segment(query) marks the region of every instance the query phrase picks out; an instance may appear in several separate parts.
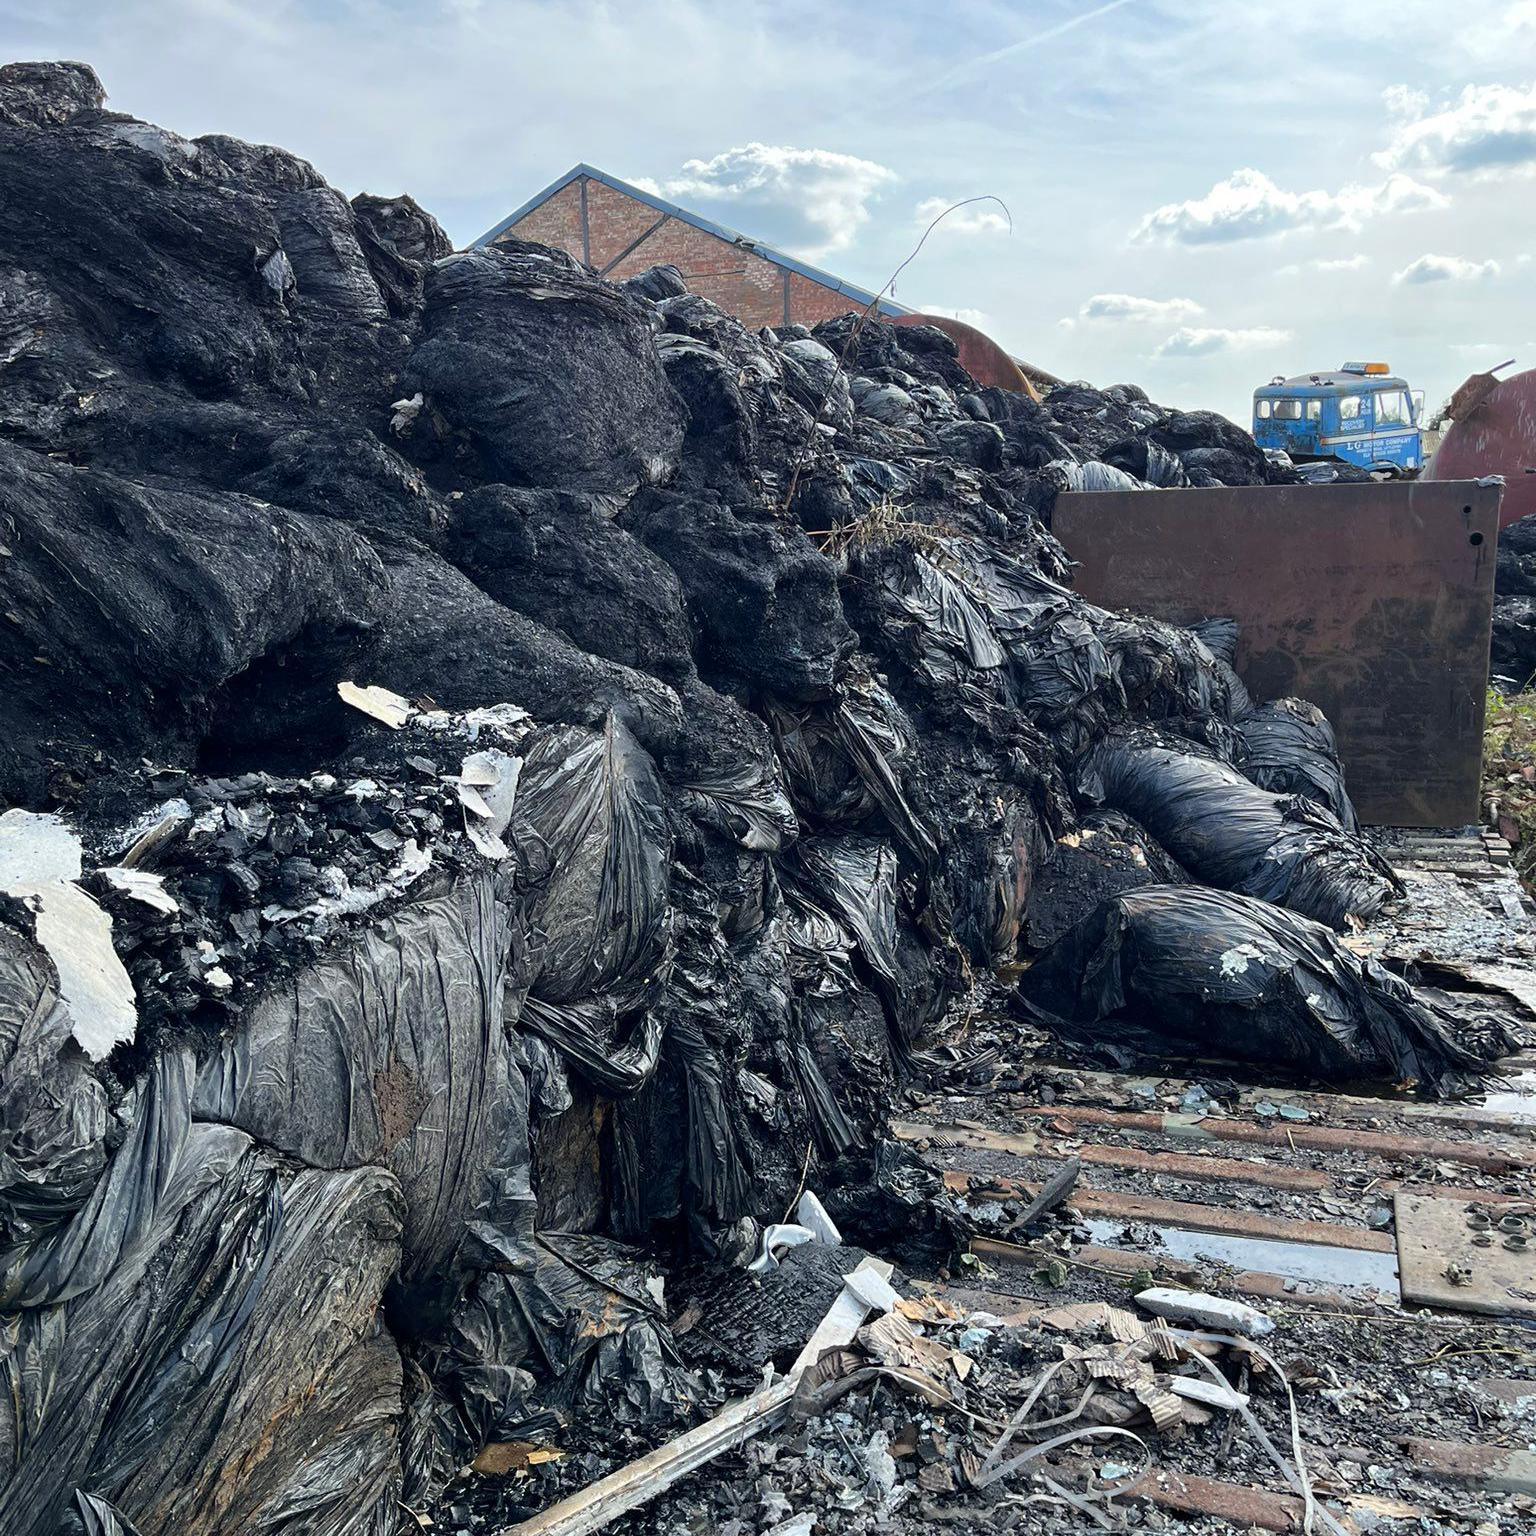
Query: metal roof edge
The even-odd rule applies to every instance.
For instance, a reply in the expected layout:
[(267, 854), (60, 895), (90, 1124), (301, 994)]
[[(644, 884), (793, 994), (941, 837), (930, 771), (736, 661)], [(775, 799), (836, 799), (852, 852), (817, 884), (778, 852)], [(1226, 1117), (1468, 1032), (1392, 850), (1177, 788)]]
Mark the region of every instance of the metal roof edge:
[[(868, 306), (876, 297), (872, 292), (684, 208), (583, 162), (579, 163), (528, 200), (471, 244), (471, 249), (487, 245), (573, 181), (585, 176), (650, 207), (735, 246), (740, 245), (772, 263)], [(892, 299), (880, 297), (876, 312), (883, 315), (900, 315), (913, 312)]]

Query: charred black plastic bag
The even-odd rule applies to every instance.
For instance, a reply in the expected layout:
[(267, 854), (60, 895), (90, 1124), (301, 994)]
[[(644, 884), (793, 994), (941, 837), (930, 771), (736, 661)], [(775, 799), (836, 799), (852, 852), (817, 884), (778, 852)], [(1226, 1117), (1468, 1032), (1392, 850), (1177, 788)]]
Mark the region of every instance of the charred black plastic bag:
[(1080, 791), (1093, 802), (1111, 806), (1138, 820), (1177, 861), (1203, 882), (1282, 905), (1343, 930), (1352, 919), (1369, 920), (1400, 890), (1388, 864), (1359, 837), (1345, 831), (1333, 814), (1305, 797), (1276, 795), (1261, 789), (1229, 765), (1146, 737), (1107, 741), (1092, 754), (1080, 777)]
[(1277, 793), (1302, 795), (1329, 809), (1347, 831), (1358, 832), (1359, 821), (1346, 787), (1333, 728), (1317, 706), (1297, 698), (1283, 698), (1254, 708), (1235, 723), (1240, 743), (1237, 762), (1244, 774), (1260, 787)]
[(1147, 886), (1188, 883), (1188, 875), (1137, 823), (1116, 810), (1100, 810), (1083, 814), (1076, 828), (1059, 838), (1035, 873), (1025, 916), (1024, 936), (1030, 950), (1043, 951), (1110, 897)]
[(915, 765), (917, 739), (912, 723), (887, 690), (869, 676), (856, 673), (840, 682), (834, 703), (797, 709), (770, 704), (768, 715), (797, 807), (821, 824), (838, 829), (853, 828), (878, 813), (912, 856), (926, 867), (938, 858), (937, 836), (911, 802), (905, 778)]
[(526, 862), (535, 892), (530, 908), (536, 969), (532, 993), (549, 1001), (573, 1001), (645, 972), (659, 957), (664, 938), (668, 899), (669, 845), (662, 788), (651, 759), (618, 718), (610, 714), (602, 732), (566, 726), (538, 735), (525, 752), (509, 836)]
[(808, 889), (812, 897), (839, 919), (857, 940), (857, 953), (871, 977), (872, 988), (885, 1004), (898, 1047), (913, 1041), (922, 1021), (923, 999), (906, 972), (898, 942), (897, 905), (898, 870), (896, 856), (888, 844), (867, 836), (809, 838), (797, 845), (792, 856), (794, 874)]
[(1019, 981), (1019, 997), (1030, 1014), (1067, 1037), (1089, 1044), (1122, 1045), (1165, 1060), (1172, 1050), (1205, 1057), (1214, 1053), (1267, 1066), (1282, 1065), (1335, 1084), (1371, 1080), (1412, 1084), (1440, 1096), (1476, 1089), (1508, 1041), (1491, 1039), (1474, 1044), (1456, 1036), (1457, 1020), (1372, 961), (1355, 956), (1324, 926), (1249, 897), (1192, 886), (1151, 886), (1110, 899), (1060, 940)]

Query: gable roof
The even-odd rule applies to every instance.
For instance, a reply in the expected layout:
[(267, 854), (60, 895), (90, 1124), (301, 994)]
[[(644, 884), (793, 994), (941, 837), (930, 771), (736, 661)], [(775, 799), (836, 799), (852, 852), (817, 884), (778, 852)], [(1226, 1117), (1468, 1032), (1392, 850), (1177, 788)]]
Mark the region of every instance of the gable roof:
[[(800, 275), (845, 296), (857, 305), (866, 307), (876, 298), (873, 293), (794, 257), (647, 192), (582, 162), (533, 196), (472, 243), (472, 248), (487, 245), (573, 182), (583, 177), (600, 183), (651, 208), (731, 244), (743, 247), (770, 263)], [(904, 306), (882, 296), (875, 313), (884, 316), (896, 316), (912, 312)]]

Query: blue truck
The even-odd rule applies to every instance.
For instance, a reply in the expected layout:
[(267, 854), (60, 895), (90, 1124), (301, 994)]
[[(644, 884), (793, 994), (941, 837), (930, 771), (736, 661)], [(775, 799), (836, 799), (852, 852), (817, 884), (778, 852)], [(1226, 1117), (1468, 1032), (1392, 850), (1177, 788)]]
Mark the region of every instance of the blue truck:
[(1261, 448), (1285, 450), (1295, 461), (1338, 459), (1364, 468), (1415, 474), (1423, 465), (1422, 425), (1424, 392), (1410, 390), (1403, 378), (1391, 374), (1385, 362), (1348, 362), (1337, 370), (1277, 378), (1254, 391), (1253, 436)]

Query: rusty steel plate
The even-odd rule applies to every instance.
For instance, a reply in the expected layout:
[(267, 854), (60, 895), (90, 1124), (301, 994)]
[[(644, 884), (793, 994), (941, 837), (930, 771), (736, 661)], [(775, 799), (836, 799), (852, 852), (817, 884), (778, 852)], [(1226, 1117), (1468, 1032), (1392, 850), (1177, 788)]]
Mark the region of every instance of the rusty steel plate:
[(1482, 400), (1468, 409), (1464, 419), (1452, 422), (1424, 474), (1435, 480), (1474, 479), (1489, 475), (1502, 475), (1507, 483), (1500, 521), (1502, 527), (1536, 513), (1536, 370), (1528, 370), (1497, 383)]
[(1228, 615), (1241, 625), (1237, 669), (1259, 701), (1293, 694), (1319, 704), (1334, 725), (1352, 798), (1364, 822), (1383, 825), (1452, 826), (1477, 822), (1500, 488), (1465, 481), (1420, 481), (1356, 485), (1254, 487), (1062, 494), (1055, 506), (1054, 531), (1078, 565), (1076, 588), (1092, 601), (1181, 623)]

